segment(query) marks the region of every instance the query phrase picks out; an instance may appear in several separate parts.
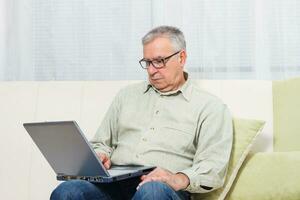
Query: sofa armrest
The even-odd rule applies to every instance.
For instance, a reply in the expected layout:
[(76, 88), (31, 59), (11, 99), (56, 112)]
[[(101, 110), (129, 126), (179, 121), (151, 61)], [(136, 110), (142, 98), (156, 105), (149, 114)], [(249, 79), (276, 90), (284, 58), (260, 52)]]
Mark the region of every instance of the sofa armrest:
[(275, 200), (279, 199), (290, 200), (298, 200), (300, 197), (300, 151), (294, 151), (292, 152), (262, 152), (250, 155), (245, 162), (242, 167), (231, 190), (228, 194), (226, 199), (233, 200), (250, 200), (257, 199), (262, 200), (269, 199)]

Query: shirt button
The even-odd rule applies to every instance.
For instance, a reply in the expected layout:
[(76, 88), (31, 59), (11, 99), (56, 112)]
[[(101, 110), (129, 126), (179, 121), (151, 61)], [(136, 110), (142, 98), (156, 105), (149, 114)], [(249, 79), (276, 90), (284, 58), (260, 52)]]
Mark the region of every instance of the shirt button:
[(158, 114), (159, 112), (159, 110), (158, 110), (154, 113)]
[(142, 139), (145, 143), (147, 140), (146, 138), (142, 138)]

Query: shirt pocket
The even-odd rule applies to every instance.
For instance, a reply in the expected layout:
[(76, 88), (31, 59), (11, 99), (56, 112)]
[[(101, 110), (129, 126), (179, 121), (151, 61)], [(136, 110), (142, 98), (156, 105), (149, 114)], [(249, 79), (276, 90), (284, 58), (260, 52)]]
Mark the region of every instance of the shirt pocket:
[(181, 154), (187, 151), (191, 151), (191, 145), (193, 141), (195, 133), (192, 127), (182, 124), (169, 123), (160, 127), (157, 137), (158, 145), (160, 145), (165, 148), (165, 151), (174, 154)]

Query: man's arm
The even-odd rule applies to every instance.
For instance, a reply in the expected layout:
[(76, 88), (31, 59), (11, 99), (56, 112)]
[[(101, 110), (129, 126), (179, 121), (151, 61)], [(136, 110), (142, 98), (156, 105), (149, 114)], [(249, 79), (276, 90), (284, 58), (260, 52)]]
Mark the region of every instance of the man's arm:
[(117, 141), (118, 119), (120, 107), (121, 90), (116, 96), (110, 106), (104, 118), (95, 135), (90, 142), (97, 153), (97, 154), (101, 154), (106, 155), (109, 159), (114, 149), (114, 145)]
[(194, 157), (193, 164), (190, 168), (180, 171), (182, 173), (186, 175), (189, 179), (190, 183), (186, 190), (193, 193), (202, 193), (209, 192), (222, 186), (225, 180), (227, 170), (227, 166), (229, 161), (231, 151), (233, 136), (232, 119), (229, 111), (227, 106), (217, 101), (218, 102), (211, 103), (208, 108), (199, 122), (199, 137), (197, 141), (197, 149)]

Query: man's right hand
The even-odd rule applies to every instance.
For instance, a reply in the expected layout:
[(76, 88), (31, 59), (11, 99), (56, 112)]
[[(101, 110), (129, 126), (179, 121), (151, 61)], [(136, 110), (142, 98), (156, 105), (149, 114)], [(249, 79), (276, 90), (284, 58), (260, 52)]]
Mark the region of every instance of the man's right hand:
[(101, 153), (97, 153), (98, 158), (99, 157), (103, 164), (106, 169), (109, 169), (111, 166), (111, 161), (109, 157), (105, 154)]

